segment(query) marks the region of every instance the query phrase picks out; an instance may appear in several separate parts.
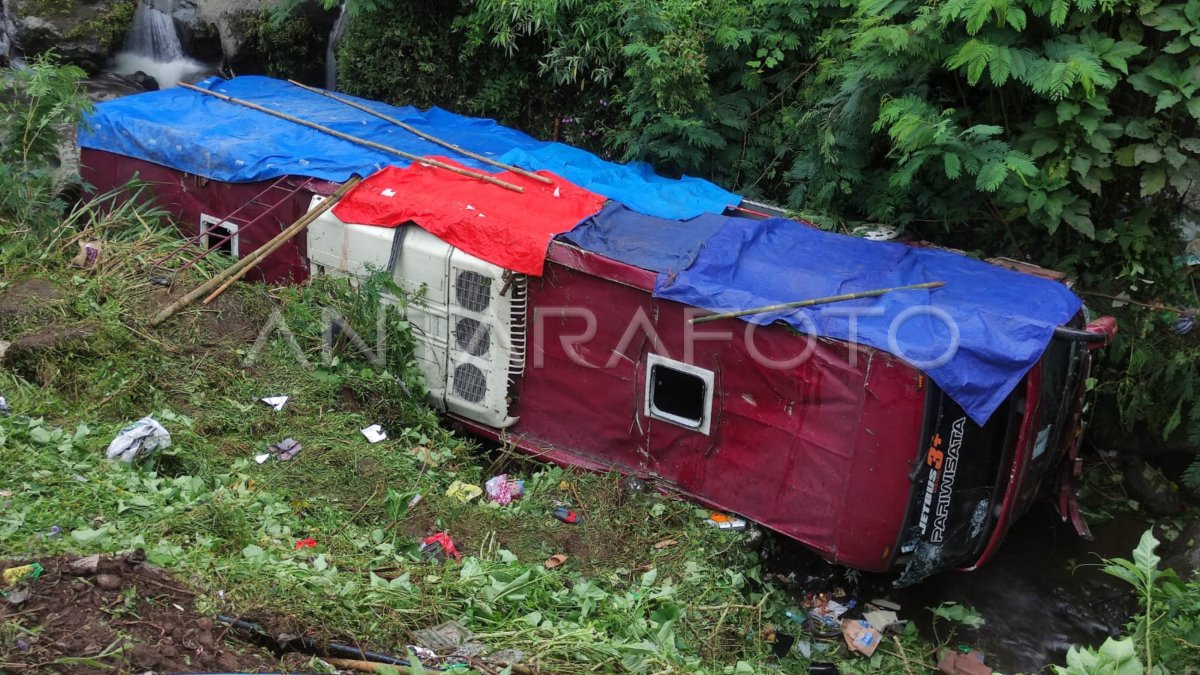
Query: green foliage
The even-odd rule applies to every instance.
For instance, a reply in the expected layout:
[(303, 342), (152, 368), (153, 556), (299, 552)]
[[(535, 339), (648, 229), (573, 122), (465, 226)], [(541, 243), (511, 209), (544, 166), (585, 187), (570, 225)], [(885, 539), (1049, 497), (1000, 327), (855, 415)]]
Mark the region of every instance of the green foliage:
[(257, 35), (256, 46), (261, 53), (266, 74), (283, 79), (291, 79), (318, 85), (324, 85), (325, 63), (325, 46), (328, 36), (317, 34), (312, 21), (303, 16), (291, 14), (283, 15), (277, 20), (270, 10), (265, 10), (254, 24), (253, 32)]
[(1108, 640), (1099, 650), (1085, 649), (1072, 649), (1067, 658), (1068, 668), (1055, 667), (1058, 675), (1085, 675), (1100, 674), (1139, 675), (1144, 672), (1153, 673), (1190, 672), (1200, 665), (1200, 653), (1195, 648), (1200, 635), (1200, 579), (1184, 583), (1171, 569), (1159, 570), (1161, 559), (1155, 552), (1158, 542), (1149, 529), (1142, 536), (1130, 560), (1118, 558), (1104, 561), (1103, 571), (1129, 584), (1137, 595), (1141, 611), (1131, 622), (1131, 637), (1119, 640)]
[(26, 68), (6, 71), (4, 84), (5, 98), (0, 104), (0, 162), (16, 165), (43, 165), (55, 159), (63, 127), (73, 126), (90, 106), (81, 89), (80, 82), (87, 74), (76, 66), (60, 65), (54, 54), (44, 54), (31, 61)]
[(1119, 639), (1108, 638), (1098, 650), (1073, 646), (1068, 651), (1066, 658), (1067, 667), (1054, 666), (1057, 675), (1142, 675), (1147, 671), (1137, 657), (1135, 647), (1131, 638)]

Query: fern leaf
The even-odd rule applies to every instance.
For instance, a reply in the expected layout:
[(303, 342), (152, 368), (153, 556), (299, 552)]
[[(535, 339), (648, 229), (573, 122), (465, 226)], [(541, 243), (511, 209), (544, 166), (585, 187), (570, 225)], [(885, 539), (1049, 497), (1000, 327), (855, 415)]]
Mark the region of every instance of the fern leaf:
[(1003, 183), (1008, 174), (1009, 170), (1003, 161), (994, 161), (983, 166), (976, 177), (976, 185), (977, 189), (987, 192), (995, 192)]
[(961, 160), (956, 153), (948, 152), (943, 155), (943, 163), (945, 174), (949, 179), (954, 180), (958, 179), (961, 175), (962, 164)]
[(1051, 24), (1056, 27), (1062, 26), (1066, 20), (1070, 5), (1070, 0), (1053, 0), (1051, 5), (1050, 16)]

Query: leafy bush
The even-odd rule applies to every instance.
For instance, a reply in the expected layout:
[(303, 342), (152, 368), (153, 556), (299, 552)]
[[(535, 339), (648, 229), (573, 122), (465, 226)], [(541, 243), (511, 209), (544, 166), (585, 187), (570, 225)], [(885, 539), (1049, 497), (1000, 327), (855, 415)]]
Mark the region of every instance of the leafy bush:
[(1171, 569), (1159, 570), (1161, 558), (1154, 552), (1159, 543), (1149, 529), (1143, 534), (1131, 560), (1117, 558), (1104, 561), (1103, 571), (1128, 583), (1136, 593), (1142, 611), (1130, 623), (1131, 636), (1118, 639), (1109, 639), (1098, 649), (1074, 647), (1067, 654), (1067, 668), (1055, 666), (1057, 675), (1089, 675), (1105, 673), (1116, 675), (1141, 675), (1145, 673), (1193, 673), (1200, 665), (1200, 650), (1196, 649), (1200, 636), (1200, 579), (1184, 583)]

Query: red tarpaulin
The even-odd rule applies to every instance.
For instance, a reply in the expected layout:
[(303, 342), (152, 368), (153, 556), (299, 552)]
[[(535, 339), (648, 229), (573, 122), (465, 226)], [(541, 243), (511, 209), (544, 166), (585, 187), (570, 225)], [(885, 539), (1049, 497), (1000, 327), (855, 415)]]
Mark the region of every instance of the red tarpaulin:
[[(371, 176), (347, 195), (332, 211), (344, 222), (393, 227), (412, 221), (452, 245), (488, 262), (525, 274), (540, 276), (549, 243), (558, 234), (568, 231), (584, 219), (598, 212), (606, 201), (604, 197), (581, 188), (549, 172), (538, 172), (554, 181), (549, 185), (510, 172), (496, 173), (495, 178), (526, 188), (524, 193), (427, 165), (415, 163), (406, 168), (388, 167)], [(438, 157), (440, 161), (461, 166), (452, 160)]]

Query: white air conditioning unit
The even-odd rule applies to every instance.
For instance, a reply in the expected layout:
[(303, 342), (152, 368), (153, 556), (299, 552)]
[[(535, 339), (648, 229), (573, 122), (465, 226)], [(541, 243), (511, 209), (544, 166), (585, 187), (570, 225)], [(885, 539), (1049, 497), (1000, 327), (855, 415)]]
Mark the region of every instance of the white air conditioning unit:
[(446, 391), (446, 405), (449, 410), (468, 418), (499, 428), (511, 426), (518, 420), (508, 414), (509, 379), (523, 371), (525, 349), (526, 278), (457, 250), (451, 256), (448, 304), (450, 328), (448, 377)]
[(426, 382), (431, 405), (499, 429), (513, 425), (518, 419), (509, 415), (508, 395), (511, 379), (523, 373), (526, 345), (527, 278), (462, 252), (417, 226), (409, 225), (393, 229), (344, 223), (329, 211), (317, 218), (308, 228), (308, 252), (314, 274), (365, 275), (367, 265), (390, 270), (396, 283), (409, 297), (404, 310), (417, 342), (416, 359)]

